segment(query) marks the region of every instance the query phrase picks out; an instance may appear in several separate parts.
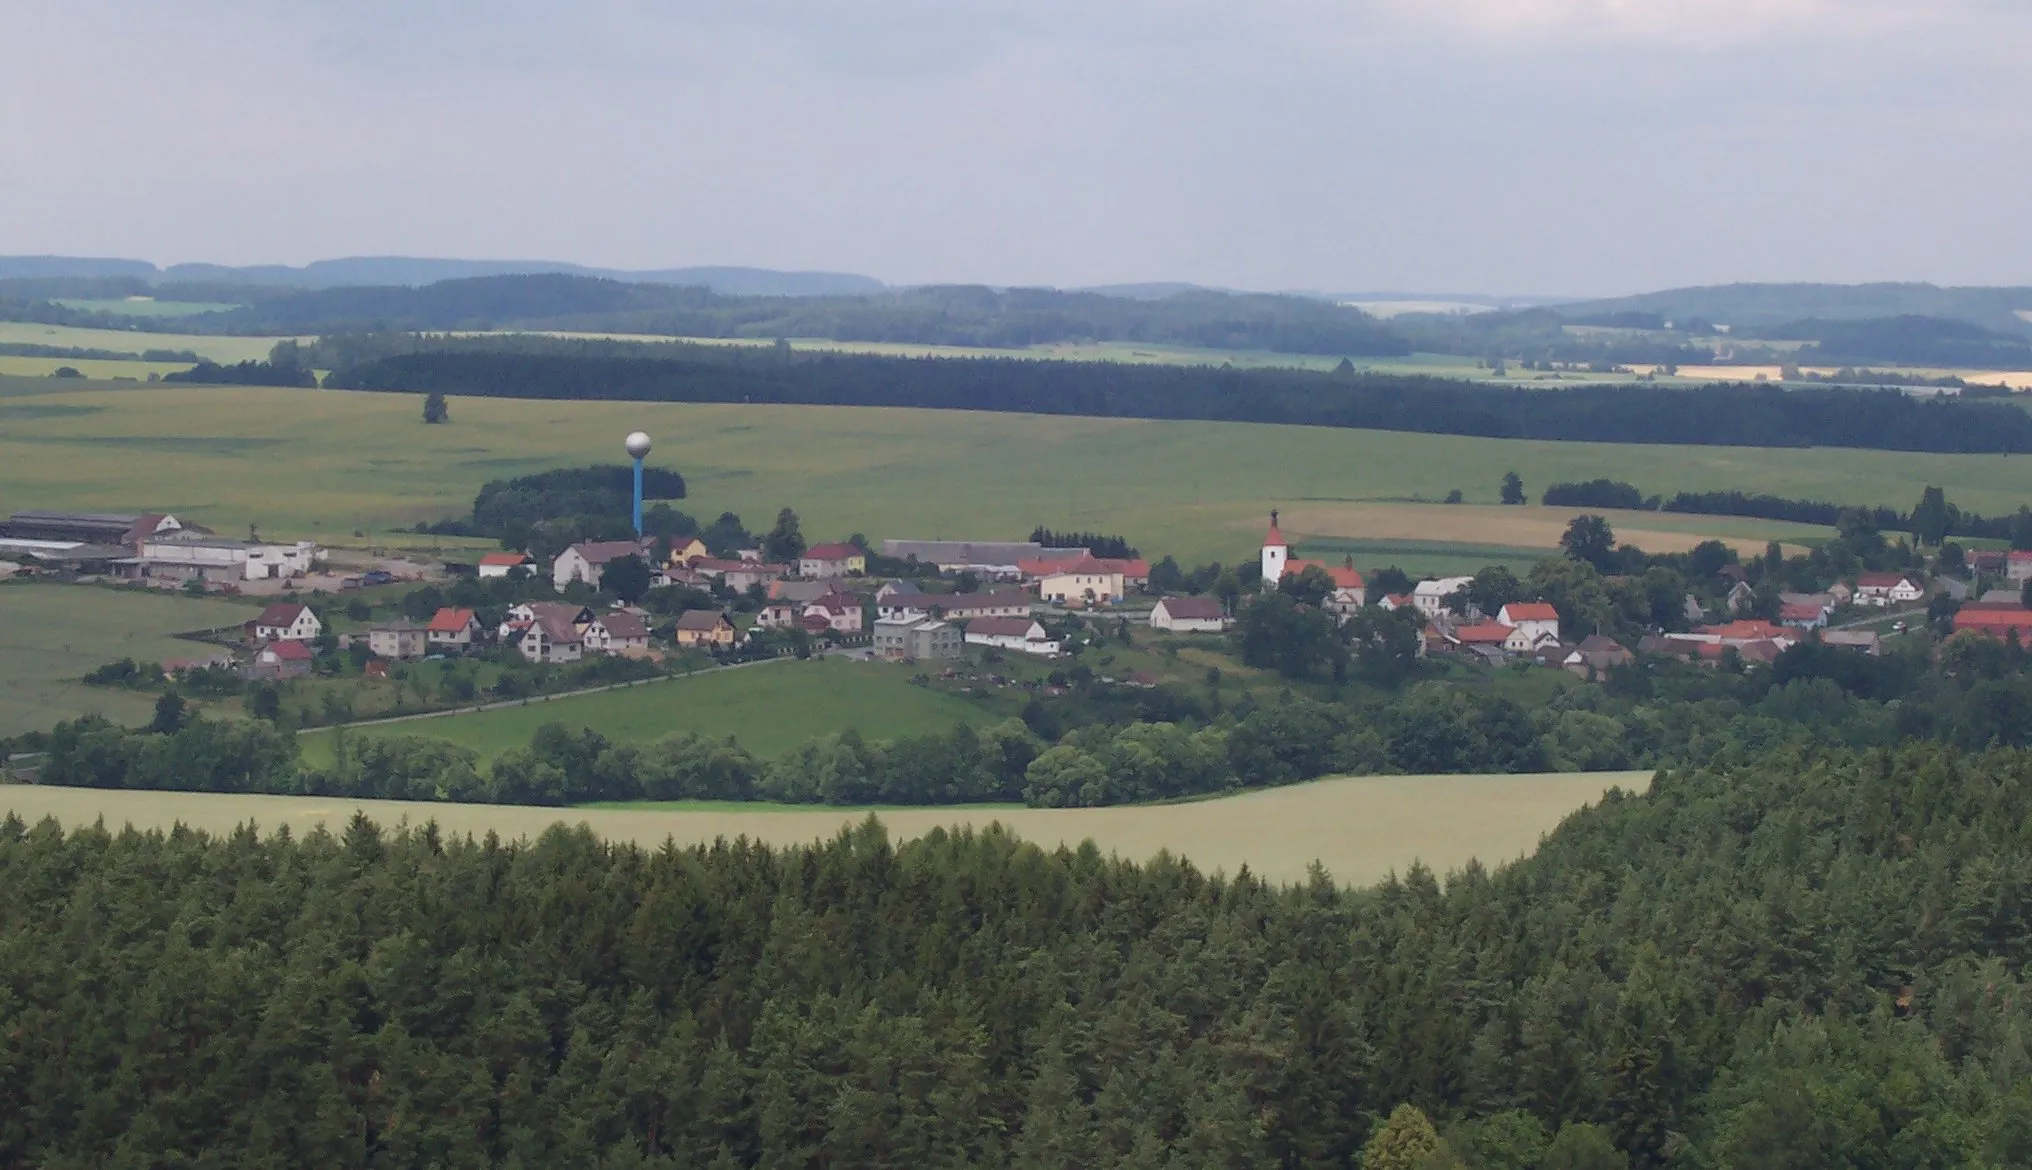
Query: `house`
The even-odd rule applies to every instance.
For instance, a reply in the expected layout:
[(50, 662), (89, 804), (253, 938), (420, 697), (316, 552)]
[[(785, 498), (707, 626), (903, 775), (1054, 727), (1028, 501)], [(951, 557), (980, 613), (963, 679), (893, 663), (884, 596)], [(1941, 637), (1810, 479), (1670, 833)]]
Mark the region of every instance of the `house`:
[(695, 535), (690, 536), (673, 536), (667, 539), (669, 551), (664, 563), (666, 568), (681, 568), (693, 560), (706, 558), (711, 555), (705, 543)]
[(2007, 575), (2009, 568), (2009, 554), (2008, 550), (1986, 549), (1970, 549), (1965, 551), (1964, 562), (1970, 572), (1979, 575), (1992, 576)]
[(1538, 601), (1534, 602), (1513, 602), (1501, 607), (1495, 619), (1499, 622), (1530, 633), (1534, 644), (1546, 637), (1557, 638), (1560, 624), (1557, 610), (1549, 603)]
[(1542, 643), (1525, 657), (1534, 665), (1552, 669), (1564, 669), (1567, 660), (1574, 652), (1575, 646), (1555, 641), (1549, 641)]
[(274, 640), (263, 646), (255, 654), (249, 666), (249, 672), (254, 678), (269, 679), (285, 679), (299, 677), (309, 672), (315, 657), (308, 645), (299, 640)]
[(1070, 606), (1085, 606), (1111, 604), (1119, 601), (1123, 595), (1124, 586), (1122, 574), (1089, 555), (1062, 567), (1039, 581), (1039, 594), (1044, 600)]
[(1866, 573), (1859, 576), (1855, 591), (1855, 604), (1879, 607), (1917, 602), (1924, 597), (1924, 589), (1913, 576), (1899, 573)]
[(2014, 634), (2022, 644), (2032, 644), (2032, 611), (2021, 608), (1996, 608), (1981, 606), (1961, 608), (1954, 616), (1954, 629), (1957, 634), (1967, 632), (1989, 637), (2008, 640)]
[[(1556, 629), (1552, 632), (1545, 631), (1542, 627), (1513, 627), (1510, 634), (1503, 640), (1502, 647), (1505, 652), (1520, 655), (1529, 654), (1546, 645), (1558, 643), (1558, 636)], [(1498, 621), (1497, 625), (1505, 624)]]
[(1708, 614), (1705, 608), (1694, 594), (1689, 593), (1684, 596), (1682, 610), (1683, 617), (1689, 624), (1699, 624), (1708, 620)]
[(1831, 612), (1840, 605), (1832, 592), (1823, 591), (1818, 593), (1780, 592), (1778, 597), (1781, 607), (1793, 605), (1810, 606)]
[(398, 660), (422, 658), (429, 650), (428, 628), (414, 625), (406, 620), (399, 620), (388, 624), (371, 629), (368, 635), (368, 647), (373, 654), (381, 658)]
[(1387, 595), (1378, 603), (1378, 607), (1388, 612), (1409, 608), (1416, 608), (1412, 594), (1400, 593)]
[(643, 545), (635, 540), (623, 541), (583, 542), (568, 547), (553, 562), (553, 583), (560, 592), (573, 581), (581, 581), (593, 588), (599, 588), (606, 566), (613, 561), (628, 557), (641, 557), (644, 551)]
[(799, 576), (808, 579), (862, 575), (866, 567), (866, 552), (850, 543), (832, 543), (814, 546), (808, 549), (798, 558), (797, 571)]
[(1493, 620), (1478, 623), (1458, 625), (1444, 635), (1450, 645), (1463, 650), (1472, 650), (1478, 647), (1489, 648), (1499, 651), (1503, 651), (1516, 630)]
[(626, 610), (615, 610), (598, 615), (588, 626), (582, 635), (586, 649), (631, 658), (647, 657), (649, 653), (649, 629), (642, 616)]
[(267, 606), (253, 622), (253, 638), (257, 643), (281, 640), (308, 642), (316, 639), (323, 630), (323, 623), (307, 606), (295, 603), (276, 603)]
[(1583, 639), (1562, 662), (1563, 668), (1583, 678), (1599, 678), (1612, 668), (1627, 665), (1634, 661), (1634, 655), (1613, 638), (1598, 634)]
[(1459, 576), (1421, 581), (1414, 587), (1412, 598), (1414, 607), (1428, 618), (1433, 618), (1446, 610), (1448, 598), (1470, 586), (1472, 577)]
[(731, 560), (706, 558), (693, 560), (688, 566), (694, 571), (721, 582), (729, 589), (741, 594), (758, 585), (767, 587), (789, 574), (792, 566), (741, 559)]
[(483, 628), (474, 611), (469, 608), (443, 607), (436, 612), (426, 627), (429, 644), (433, 649), (459, 651), (470, 648)]
[(508, 551), (487, 553), (480, 558), (477, 568), (477, 576), (483, 579), (508, 577), (519, 569), (532, 574), (535, 569), (535, 560), (523, 552)]
[(1829, 616), (1827, 608), (1806, 603), (1781, 604), (1779, 615), (1779, 623), (1788, 627), (1806, 630), (1817, 630), (1825, 627)]
[(1126, 589), (1145, 589), (1148, 585), (1150, 569), (1147, 559), (1139, 558), (1114, 559), (1110, 558), (1097, 558), (1101, 564), (1119, 573)]
[(1228, 626), (1228, 618), (1219, 600), (1211, 597), (1167, 597), (1158, 601), (1151, 613), (1149, 621), (1152, 628), (1174, 632), (1221, 632)]
[(1741, 581), (1737, 581), (1731, 587), (1726, 596), (1726, 608), (1730, 614), (1741, 614), (1751, 609), (1755, 603), (1755, 593), (1752, 587)]
[(809, 603), (804, 610), (804, 616), (824, 618), (830, 631), (841, 634), (857, 634), (863, 630), (862, 604), (858, 598), (845, 593), (833, 593)]
[(675, 626), (674, 639), (679, 648), (710, 648), (729, 647), (735, 644), (737, 631), (725, 613), (718, 610), (691, 610), (680, 614)]
[(1059, 651), (1060, 643), (1049, 636), (1041, 623), (1029, 618), (978, 618), (969, 623), (965, 630), (965, 643), (972, 645), (979, 645), (1012, 650), (1044, 657), (1055, 656)]
[(892, 661), (950, 659), (962, 656), (963, 646), (960, 628), (950, 623), (928, 618), (906, 620), (877, 620), (872, 643), (878, 656)]
[(516, 623), (540, 620), (547, 620), (562, 626), (569, 627), (576, 633), (581, 633), (593, 622), (594, 614), (589, 607), (569, 602), (524, 602), (511, 607), (507, 612), (507, 623)]
[(1834, 598), (1836, 608), (1850, 604), (1854, 599), (1854, 591), (1846, 583), (1837, 581), (1826, 590), (1830, 597)]
[(2032, 550), (2011, 550), (2007, 555), (2005, 569), (2008, 580), (2022, 582), (2032, 578)]
[(926, 598), (930, 610), (950, 620), (969, 620), (986, 617), (1002, 618), (1011, 617), (1029, 617), (1035, 601), (1026, 593), (1014, 590), (1003, 590), (945, 595), (931, 595)]
[(502, 640), (516, 648), (526, 660), (539, 663), (564, 663), (579, 660), (584, 654), (583, 638), (578, 628), (561, 618), (555, 610), (545, 609), (533, 617), (513, 619), (503, 628)]
[(1866, 630), (1827, 630), (1820, 636), (1823, 645), (1841, 647), (1857, 650), (1867, 655), (1876, 656), (1881, 653), (1881, 638), (1877, 632)]
[(796, 625), (803, 612), (803, 605), (788, 602), (770, 602), (757, 611), (756, 626), (763, 629), (784, 629)]

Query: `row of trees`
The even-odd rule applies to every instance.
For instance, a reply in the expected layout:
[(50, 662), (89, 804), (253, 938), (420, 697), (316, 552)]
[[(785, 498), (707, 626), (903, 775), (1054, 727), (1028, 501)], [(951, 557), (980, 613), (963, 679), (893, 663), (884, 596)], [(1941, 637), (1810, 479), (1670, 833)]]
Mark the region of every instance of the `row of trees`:
[(228, 1160), (292, 1165), (1015, 1166), (1187, 1165), (1542, 1170), (1626, 1166), (2017, 1166), (2032, 1163), (2032, 999), (2023, 826), (2032, 820), (2032, 757), (1917, 748), (1862, 756), (1775, 750), (1738, 766), (1659, 775), (1640, 798), (1618, 793), (1571, 817), (1526, 861), (1438, 877), (1418, 865), (1370, 890), (1210, 876), (1173, 857), (1138, 866), (1087, 847), (1046, 852), (994, 830), (894, 842), (872, 822), (812, 846), (775, 850), (750, 842), (641, 850), (559, 827), (523, 844), (452, 836), (431, 823), (391, 833), (358, 816), (338, 835), (147, 833), (0, 820), (2, 1036), (0, 1161), (13, 1166)]

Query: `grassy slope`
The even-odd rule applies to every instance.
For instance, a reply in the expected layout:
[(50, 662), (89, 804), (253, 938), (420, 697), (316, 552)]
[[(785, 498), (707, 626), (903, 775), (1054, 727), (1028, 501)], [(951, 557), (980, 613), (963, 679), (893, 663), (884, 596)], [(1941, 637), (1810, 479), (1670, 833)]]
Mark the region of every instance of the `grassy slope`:
[(125, 722), (146, 721), (152, 707), (152, 696), (85, 686), (76, 680), (98, 665), (125, 657), (146, 661), (202, 655), (206, 647), (170, 637), (175, 632), (229, 625), (249, 619), (256, 611), (249, 605), (159, 593), (43, 584), (14, 583), (0, 586), (0, 737), (49, 726), (58, 720), (95, 712)]
[(280, 337), (244, 337), (148, 332), (136, 330), (98, 329), (16, 322), (0, 322), (0, 343), (21, 343), (135, 353), (148, 349), (181, 350), (195, 352), (201, 357), (223, 363), (265, 359)]
[[(615, 740), (640, 743), (691, 730), (715, 738), (732, 735), (757, 755), (772, 756), (817, 736), (852, 728), (871, 739), (947, 731), (961, 721), (985, 722), (990, 716), (971, 703), (909, 683), (914, 668), (830, 660), (774, 663), (515, 708), (359, 728), (352, 735), (410, 735), (446, 739), (472, 748), (488, 759), (509, 747), (526, 745), (538, 726), (555, 721), (574, 727), (589, 727)], [(331, 732), (314, 732), (303, 736), (305, 759), (318, 764), (330, 760)]]
[[(2011, 510), (2032, 493), (2032, 459), (1831, 450), (1776, 450), (1534, 442), (1263, 425), (1110, 420), (888, 409), (453, 399), (450, 426), (423, 426), (416, 397), (324, 391), (138, 386), (98, 389), (40, 380), (0, 381), (0, 507), (161, 508), (233, 532), (256, 520), (266, 532), (338, 539), (463, 512), (482, 481), (538, 469), (620, 459), (618, 437), (639, 426), (656, 436), (655, 464), (681, 469), (692, 486), (686, 509), (707, 518), (729, 508), (761, 526), (784, 504), (798, 508), (808, 537), (1021, 538), (1035, 525), (1123, 532), (1147, 551), (1193, 561), (1252, 558), (1269, 508), (1334, 512), (1353, 502), (1440, 498), (1457, 486), (1474, 502), (1493, 503), (1501, 473), (1515, 467), (1535, 494), (1546, 482), (1607, 476), (1637, 483), (1645, 492), (1729, 488), (1910, 508), (1926, 483), (1943, 484), (1956, 505), (1989, 513)], [(1536, 509), (1515, 509), (1482, 526), (1472, 544), (1515, 546), (1504, 524), (1524, 524)], [(1771, 527), (1755, 521), (1704, 522), (1761, 540)], [(1683, 529), (1690, 521), (1653, 516), (1647, 526)], [(1316, 535), (1365, 536), (1336, 522)], [(1437, 506), (1426, 513), (1436, 525), (1458, 519)]]

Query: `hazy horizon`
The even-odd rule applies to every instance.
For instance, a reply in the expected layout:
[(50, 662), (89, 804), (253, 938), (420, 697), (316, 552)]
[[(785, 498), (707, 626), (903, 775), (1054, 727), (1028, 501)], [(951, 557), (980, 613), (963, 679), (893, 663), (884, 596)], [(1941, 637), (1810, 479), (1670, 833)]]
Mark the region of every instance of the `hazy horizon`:
[(1241, 9), (1204, 0), (946, 4), (894, 0), (848, 12), (813, 0), (761, 0), (728, 12), (690, 0), (600, 0), (571, 8), (511, 0), (479, 12), (441, 0), (265, 6), (246, 0), (197, 0), (170, 11), (86, 0), (13, 14), (15, 67), (1, 83), (0, 126), (15, 147), (0, 165), (0, 252), (256, 265), (381, 255), (551, 261), (620, 269), (737, 266), (866, 274), (892, 284), (1099, 285), (1174, 281), (1251, 290), (1404, 291), (1583, 297), (1742, 281), (2032, 283), (2024, 151), (2032, 110), (2001, 100), (2032, 42), (2032, 13), (1997, 0), (1272, 0)]

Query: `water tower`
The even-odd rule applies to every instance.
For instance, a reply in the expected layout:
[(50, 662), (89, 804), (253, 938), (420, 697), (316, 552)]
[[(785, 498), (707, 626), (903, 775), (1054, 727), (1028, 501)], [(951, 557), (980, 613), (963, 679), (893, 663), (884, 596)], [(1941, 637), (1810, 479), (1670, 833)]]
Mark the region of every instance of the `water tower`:
[(651, 438), (643, 431), (634, 431), (625, 438), (624, 447), (633, 460), (633, 498), (632, 517), (633, 527), (639, 539), (643, 531), (643, 468), (644, 460), (651, 449)]

